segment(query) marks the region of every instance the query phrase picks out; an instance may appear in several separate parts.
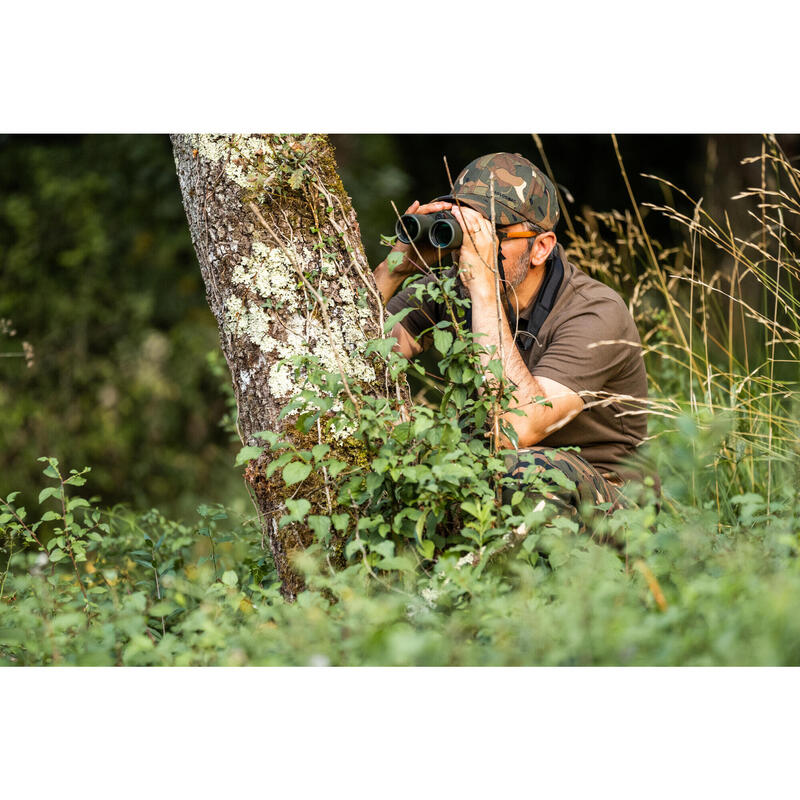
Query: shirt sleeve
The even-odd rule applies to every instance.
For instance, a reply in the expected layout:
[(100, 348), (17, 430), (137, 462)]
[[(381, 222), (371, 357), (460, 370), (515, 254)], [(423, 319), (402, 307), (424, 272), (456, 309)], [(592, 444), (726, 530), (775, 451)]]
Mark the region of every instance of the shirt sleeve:
[(431, 276), (423, 276), (393, 296), (385, 306), (389, 314), (395, 314), (406, 308), (413, 309), (399, 322), (416, 340), (425, 331), (433, 326), (444, 318), (444, 306), (431, 300), (423, 295), (423, 299), (418, 299), (415, 295), (420, 284), (426, 285), (435, 279)]
[(550, 378), (578, 393), (597, 393), (606, 390), (626, 370), (631, 358), (631, 348), (640, 349), (638, 333), (622, 301), (611, 297), (601, 297), (582, 305), (580, 312), (567, 318), (554, 330), (551, 340), (537, 363), (531, 370), (532, 375)]

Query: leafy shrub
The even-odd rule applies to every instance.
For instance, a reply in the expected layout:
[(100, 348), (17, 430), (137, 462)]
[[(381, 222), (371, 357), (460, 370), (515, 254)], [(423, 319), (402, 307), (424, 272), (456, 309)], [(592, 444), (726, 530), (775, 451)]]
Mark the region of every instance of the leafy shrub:
[[(627, 264), (640, 262), (634, 314), (653, 323), (646, 336), (650, 375), (657, 389), (650, 453), (665, 487), (660, 514), (646, 490), (637, 505), (606, 517), (595, 512), (585, 534), (574, 519), (553, 517), (541, 502), (541, 477), (528, 471), (521, 484), (508, 481), (506, 455), (497, 436), (484, 436), (489, 421), (508, 408), (509, 396), (492, 355), (451, 319), (431, 331), (445, 383), (435, 404), (416, 405), (409, 413), (362, 390), (310, 363), (296, 365), (307, 386), (285, 410), (286, 424), (298, 427), (309, 443), (300, 447), (276, 433), (264, 433), (265, 448), (243, 448), (239, 462), (262, 458), (283, 509), (277, 524), (313, 531), (316, 542), (295, 561), (309, 588), (290, 604), (283, 599), (259, 524), (218, 505), (201, 505), (191, 524), (168, 521), (155, 509), (141, 515), (120, 507), (105, 510), (73, 492), (84, 487), (88, 469), (63, 473), (56, 459), (47, 458), (38, 516), (16, 506), (17, 494), (0, 499), (0, 537), (5, 559), (0, 584), (0, 662), (7, 664), (483, 664), (619, 665), (796, 664), (800, 661), (798, 539), (800, 455), (796, 417), (796, 380), (776, 362), (800, 356), (794, 292), (797, 264), (786, 228), (769, 227), (778, 267), (767, 250), (753, 254), (750, 237), (730, 238), (735, 258), (760, 278), (774, 314), (756, 319), (766, 341), (749, 349), (727, 334), (745, 321), (735, 313), (707, 315), (718, 283), (736, 286), (735, 274), (698, 284), (694, 262), (684, 274), (698, 294), (674, 291), (658, 272), (671, 257), (650, 240), (638, 219), (595, 216), (586, 229), (607, 225)], [(689, 218), (693, 235), (718, 247), (721, 235), (710, 219)], [(370, 345), (397, 373), (409, 367), (384, 338)], [(800, 183), (797, 172), (776, 150), (768, 156), (795, 189)], [(595, 236), (591, 251), (600, 275), (614, 247), (600, 247)], [(482, 355), (496, 382), (483, 382)], [(438, 286), (458, 306), (452, 285)], [(335, 396), (348, 397), (333, 415)]]
[[(629, 532), (622, 553), (559, 524), (528, 537), (518, 549), (492, 560), (463, 557), (479, 553), (478, 542), (464, 538), (463, 549), (417, 565), (409, 556), (395, 557), (374, 545), (343, 570), (331, 571), (318, 544), (297, 560), (310, 588), (291, 604), (282, 599), (268, 552), (261, 544), (254, 520), (230, 519), (222, 507), (199, 507), (197, 519), (189, 526), (164, 519), (156, 510), (139, 515), (120, 508), (101, 511), (71, 493), (86, 473), (61, 474), (50, 461), (43, 505), (54, 508), (34, 516), (15, 506), (13, 496), (0, 501), (6, 563), (0, 584), (0, 664), (125, 664), (130, 665), (341, 664), (518, 665), (527, 664), (796, 664), (800, 659), (800, 623), (792, 610), (800, 600), (800, 573), (797, 568), (798, 534), (789, 515), (772, 514), (768, 525), (757, 515), (764, 498), (744, 498), (740, 504), (751, 509), (734, 529), (718, 530), (714, 510), (681, 507), (679, 515), (663, 511), (648, 536), (635, 535), (651, 523), (648, 510), (625, 510), (613, 515), (614, 525)], [(68, 555), (53, 559), (56, 549)]]

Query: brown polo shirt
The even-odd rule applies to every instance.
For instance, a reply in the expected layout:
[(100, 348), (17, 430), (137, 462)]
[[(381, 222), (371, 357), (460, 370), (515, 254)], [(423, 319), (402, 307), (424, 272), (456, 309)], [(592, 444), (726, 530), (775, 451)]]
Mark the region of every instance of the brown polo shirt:
[[(582, 456), (602, 473), (614, 472), (628, 479), (642, 477), (641, 469), (626, 465), (647, 435), (647, 418), (643, 401), (647, 396), (647, 380), (638, 331), (622, 298), (611, 288), (591, 278), (569, 262), (562, 248), (558, 245), (565, 272), (553, 306), (529, 349), (522, 349), (521, 344), (527, 333), (527, 318), (535, 303), (536, 297), (527, 309), (521, 310), (516, 341), (520, 354), (533, 375), (552, 379), (581, 395), (585, 408), (569, 423), (540, 442), (537, 446), (548, 447), (578, 446)], [(392, 314), (411, 305), (413, 309), (400, 323), (416, 339), (435, 323), (448, 318), (444, 304), (413, 298), (413, 285), (395, 295), (386, 306)], [(423, 276), (418, 280), (426, 283), (436, 279), (432, 276)]]

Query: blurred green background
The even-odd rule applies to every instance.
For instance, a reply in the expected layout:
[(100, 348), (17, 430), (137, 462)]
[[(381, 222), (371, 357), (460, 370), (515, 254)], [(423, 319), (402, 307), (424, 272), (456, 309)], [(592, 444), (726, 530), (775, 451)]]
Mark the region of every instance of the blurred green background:
[[(41, 469), (37, 456), (56, 456), (67, 467), (92, 466), (91, 485), (103, 504), (128, 503), (138, 508), (158, 507), (169, 517), (187, 516), (201, 500), (244, 510), (250, 503), (233, 461), (239, 446), (230, 426), (231, 395), (214, 319), (209, 312), (183, 209), (167, 135), (0, 136), (0, 494), (22, 489), (21, 505), (33, 503)], [(414, 198), (423, 201), (448, 191), (444, 155), (454, 177), (467, 162), (488, 151), (512, 151), (542, 163), (531, 135), (346, 135), (332, 135), (344, 184), (356, 207), (368, 256), (374, 266), (384, 255), (378, 237), (394, 229), (393, 200), (401, 212)], [(738, 162), (761, 151), (759, 135), (619, 136), (620, 146), (638, 202), (664, 200), (663, 191), (639, 173), (663, 176), (715, 209), (759, 178)], [(630, 206), (609, 135), (544, 135), (541, 142), (572, 214)], [(651, 234), (669, 241), (669, 221), (653, 215)], [(785, 136), (780, 142), (791, 155), (800, 149), (800, 136)]]

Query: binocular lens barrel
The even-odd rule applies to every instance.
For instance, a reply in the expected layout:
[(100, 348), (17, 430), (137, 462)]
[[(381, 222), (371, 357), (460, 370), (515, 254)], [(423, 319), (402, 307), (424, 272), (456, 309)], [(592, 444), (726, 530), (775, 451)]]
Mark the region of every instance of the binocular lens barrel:
[(399, 241), (406, 244), (428, 240), (435, 248), (445, 250), (460, 247), (463, 239), (461, 226), (453, 215), (446, 211), (441, 211), (434, 214), (405, 214), (396, 223), (395, 232)]
[(429, 235), (429, 240), (434, 247), (441, 249), (453, 249), (461, 246), (463, 235), (460, 224), (453, 218), (449, 219), (440, 219), (435, 221), (430, 230)]
[(413, 242), (417, 242), (426, 238), (433, 222), (432, 216), (428, 215), (406, 214), (401, 217), (396, 224), (395, 232), (400, 242), (407, 244)]

